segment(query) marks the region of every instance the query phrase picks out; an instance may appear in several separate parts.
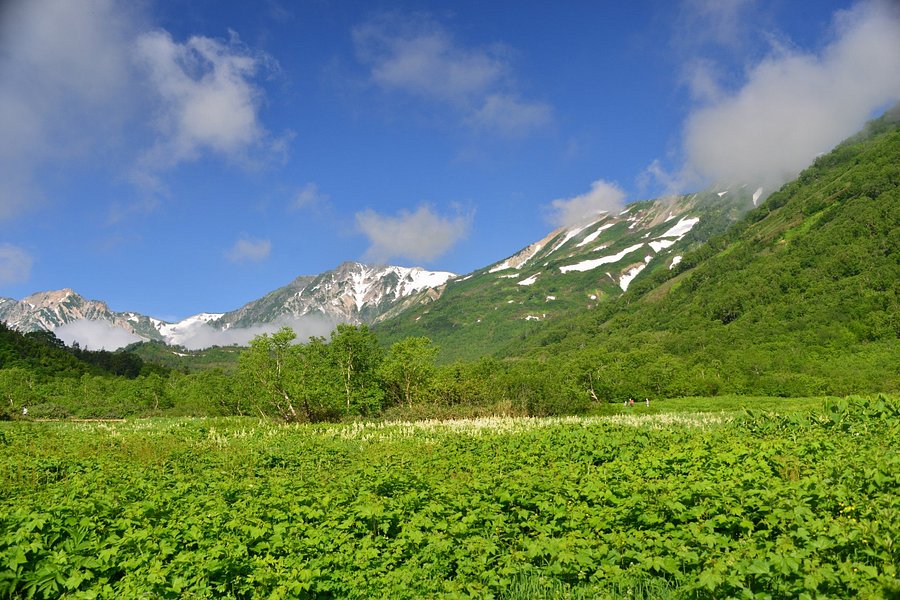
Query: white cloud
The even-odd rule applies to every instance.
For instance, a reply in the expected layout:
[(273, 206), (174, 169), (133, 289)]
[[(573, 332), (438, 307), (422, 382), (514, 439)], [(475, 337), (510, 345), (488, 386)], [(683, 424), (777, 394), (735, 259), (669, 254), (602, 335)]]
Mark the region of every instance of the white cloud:
[[(234, 33), (228, 42), (197, 36), (176, 43), (166, 31), (147, 31), (148, 18), (139, 9), (147, 3), (131, 3), (112, 0), (10, 0), (0, 3), (0, 219), (12, 217), (44, 200), (40, 171), (50, 167), (57, 173), (71, 166), (94, 162), (110, 163), (116, 174), (133, 170), (131, 180), (146, 193), (157, 194), (166, 187), (160, 177), (161, 171), (205, 153), (213, 153), (247, 166), (282, 157), (291, 134), (273, 139), (260, 122), (263, 89), (255, 82), (259, 75), (276, 67), (272, 59), (241, 44)], [(156, 144), (147, 140), (155, 135)]]
[(226, 252), (226, 257), (233, 262), (258, 262), (264, 260), (270, 255), (271, 249), (271, 242), (267, 239), (262, 239), (258, 240), (250, 238), (241, 237), (234, 245), (231, 249)]
[(233, 31), (228, 43), (202, 36), (191, 37), (184, 43), (176, 43), (168, 32), (160, 30), (141, 34), (135, 43), (134, 56), (159, 98), (155, 124), (162, 138), (146, 159), (153, 166), (166, 167), (181, 161), (193, 159), (204, 149), (238, 160), (244, 159), (247, 151), (266, 143), (268, 134), (259, 121), (258, 114), (263, 92), (252, 80), (258, 71), (272, 62), (266, 55), (252, 52), (242, 45)]
[(447, 102), (460, 103), (482, 95), (506, 76), (508, 65), (501, 55), (488, 49), (468, 49), (458, 46), (448, 33), (434, 23), (405, 21), (398, 18), (386, 16), (353, 29), (353, 38), (359, 60), (371, 66), (371, 78), (377, 84), (385, 88), (398, 90)]
[(850, 10), (836, 14), (835, 38), (818, 54), (802, 53), (781, 48), (749, 70), (744, 84), (735, 92), (721, 95), (710, 104), (698, 108), (687, 119), (684, 133), (688, 168), (704, 178), (764, 185), (771, 189), (794, 177), (820, 153), (825, 152), (859, 129), (874, 111), (900, 99), (900, 9), (895, 5), (877, 1), (860, 3)]
[(602, 212), (617, 212), (623, 206), (626, 194), (617, 184), (602, 180), (598, 180), (592, 183), (590, 191), (574, 197), (554, 200), (551, 202), (552, 220), (556, 225), (567, 226), (573, 225), (589, 217), (594, 216)]
[(430, 261), (445, 253), (468, 233), (471, 222), (471, 216), (459, 215), (448, 217), (437, 214), (427, 205), (422, 204), (414, 212), (402, 211), (395, 216), (383, 216), (371, 210), (367, 210), (356, 214), (357, 227), (370, 239), (370, 246), (365, 254), (366, 260), (386, 261), (390, 258), (403, 258), (415, 261)]
[(131, 13), (111, 0), (88, 0), (76, 3), (63, 0), (13, 0), (0, 7), (0, 163), (0, 218), (8, 218), (35, 204), (42, 196), (37, 180), (37, 169), (51, 161), (75, 160), (115, 138), (119, 127), (128, 114), (130, 73), (125, 47), (131, 31)]
[(306, 316), (295, 318), (282, 318), (270, 323), (262, 324), (244, 328), (217, 329), (205, 323), (198, 322), (183, 330), (172, 342), (191, 350), (196, 350), (213, 346), (248, 345), (253, 338), (262, 334), (271, 334), (286, 326), (294, 330), (297, 335), (297, 342), (304, 342), (314, 336), (327, 336), (335, 327), (336, 321), (324, 317)]
[(81, 347), (93, 350), (115, 350), (143, 340), (141, 337), (105, 321), (85, 320), (80, 320), (58, 326), (54, 331), (57, 337), (68, 345), (78, 342)]
[(471, 115), (470, 121), (480, 129), (492, 130), (508, 137), (524, 137), (545, 126), (552, 122), (552, 110), (549, 105), (543, 103), (526, 101), (510, 95), (502, 94), (492, 94), (485, 99), (483, 106)]
[(295, 210), (320, 208), (328, 203), (330, 199), (329, 195), (322, 193), (318, 188), (317, 183), (311, 182), (303, 186), (297, 193), (289, 207)]
[(722, 46), (734, 47), (742, 44), (748, 25), (754, 21), (747, 16), (750, 8), (755, 4), (757, 0), (685, 0), (682, 5), (680, 15), (677, 21), (679, 35), (683, 43), (693, 45), (712, 43)]
[(29, 253), (19, 247), (6, 243), (0, 244), (0, 284), (4, 284), (17, 283), (27, 281), (30, 275), (33, 264), (33, 259)]
[(502, 135), (520, 137), (543, 127), (552, 121), (552, 108), (546, 104), (525, 99), (516, 92), (508, 49), (499, 44), (488, 47), (468, 48), (461, 44), (437, 23), (419, 18), (406, 19), (393, 15), (387, 15), (354, 28), (353, 37), (357, 59), (370, 69), (369, 76), (372, 82), (384, 90), (400, 92), (447, 107), (463, 122), (478, 129)]

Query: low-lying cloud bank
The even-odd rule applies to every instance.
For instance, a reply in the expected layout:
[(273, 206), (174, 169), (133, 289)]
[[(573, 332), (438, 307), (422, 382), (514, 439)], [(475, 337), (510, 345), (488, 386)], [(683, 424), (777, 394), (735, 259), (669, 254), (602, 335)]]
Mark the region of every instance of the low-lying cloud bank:
[[(295, 318), (282, 318), (269, 323), (245, 327), (218, 329), (206, 323), (198, 322), (185, 325), (171, 335), (167, 343), (184, 347), (189, 350), (198, 350), (214, 346), (245, 346), (258, 335), (275, 333), (283, 327), (289, 327), (295, 331), (298, 342), (306, 342), (312, 337), (320, 336), (327, 337), (339, 321), (319, 316), (303, 316)], [(57, 327), (54, 331), (55, 335), (69, 346), (76, 342), (83, 348), (94, 350), (116, 350), (136, 342), (147, 341), (144, 338), (106, 321), (90, 320), (79, 320)]]
[(214, 346), (248, 345), (251, 340), (258, 335), (275, 333), (283, 327), (290, 327), (297, 335), (297, 342), (306, 342), (309, 338), (319, 336), (328, 336), (339, 322), (324, 317), (312, 316), (304, 316), (295, 318), (282, 318), (269, 323), (256, 325), (244, 328), (218, 329), (206, 323), (199, 322), (190, 325), (179, 331), (169, 343), (176, 344), (190, 350), (197, 350)]
[(837, 12), (834, 18), (834, 39), (817, 54), (799, 52), (788, 48), (779, 48), (748, 71), (745, 84), (734, 92), (721, 94), (692, 113), (685, 123), (684, 142), (688, 171), (704, 179), (757, 184), (773, 189), (793, 178), (819, 154), (827, 151), (860, 129), (873, 112), (884, 108), (900, 99), (900, 4), (877, 0), (857, 4), (851, 10)]
[(91, 350), (104, 350), (113, 351), (144, 339), (122, 328), (105, 321), (89, 320), (79, 320), (56, 327), (54, 334), (61, 340), (70, 346), (76, 342), (83, 348)]

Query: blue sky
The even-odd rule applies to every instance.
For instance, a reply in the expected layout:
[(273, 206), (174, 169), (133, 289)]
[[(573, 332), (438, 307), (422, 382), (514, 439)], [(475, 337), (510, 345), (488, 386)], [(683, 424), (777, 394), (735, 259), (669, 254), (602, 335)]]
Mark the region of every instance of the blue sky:
[(302, 274), (314, 274), (354, 259), (465, 273), (511, 254), (560, 224), (634, 200), (696, 189), (712, 181), (751, 182), (773, 189), (900, 96), (900, 17), (896, 4), (887, 1), (707, 0), (624, 2), (287, 2), (24, 0), (0, 7), (0, 295), (19, 299), (35, 291), (70, 287), (89, 298), (106, 300), (114, 310), (132, 310), (167, 319), (234, 309)]

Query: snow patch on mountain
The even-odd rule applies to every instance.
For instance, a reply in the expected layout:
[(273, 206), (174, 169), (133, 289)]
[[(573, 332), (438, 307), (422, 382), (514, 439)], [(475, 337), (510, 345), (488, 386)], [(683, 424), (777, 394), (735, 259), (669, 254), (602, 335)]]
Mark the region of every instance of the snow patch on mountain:
[(678, 221), (678, 223), (660, 236), (660, 238), (673, 237), (681, 237), (685, 235), (698, 223), (700, 219), (695, 217), (696, 218), (683, 218)]
[(620, 277), (619, 285), (623, 291), (627, 291), (630, 284), (639, 273), (647, 266), (646, 263), (642, 263), (630, 269)]
[(568, 230), (562, 240), (555, 245), (547, 254), (549, 255), (565, 245), (568, 242), (580, 233), (590, 226), (589, 224), (587, 225), (574, 227)]
[(540, 273), (537, 273), (521, 281), (517, 282), (517, 285), (524, 286), (529, 286), (535, 283)]
[(763, 192), (763, 187), (759, 187), (753, 194), (752, 199), (753, 205), (756, 206)]
[(577, 247), (581, 247), (591, 243), (595, 241), (602, 233), (604, 231), (614, 226), (616, 223), (609, 223), (603, 225), (593, 232), (587, 236), (580, 242), (577, 245)]
[(168, 344), (181, 344), (182, 340), (201, 324), (206, 324), (219, 319), (223, 316), (223, 313), (200, 313), (174, 323), (170, 323), (154, 320), (159, 332)]
[(654, 251), (654, 252), (658, 252), (663, 249), (667, 248), (677, 243), (677, 239), (673, 240), (667, 239), (658, 240), (649, 242), (649, 244)]
[(589, 259), (572, 265), (568, 265), (559, 267), (561, 272), (564, 273), (575, 271), (582, 272), (591, 270), (605, 264), (609, 264), (617, 262), (629, 254), (646, 245), (641, 243), (629, 247), (616, 254), (602, 257), (597, 259)]

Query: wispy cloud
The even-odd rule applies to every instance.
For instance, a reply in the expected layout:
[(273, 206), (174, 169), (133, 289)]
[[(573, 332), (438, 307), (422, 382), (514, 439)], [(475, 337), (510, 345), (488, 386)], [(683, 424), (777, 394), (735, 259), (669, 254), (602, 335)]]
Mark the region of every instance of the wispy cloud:
[(618, 212), (624, 204), (626, 193), (615, 183), (602, 180), (597, 180), (592, 183), (590, 191), (570, 198), (554, 199), (550, 205), (552, 223), (561, 226), (568, 226), (573, 225), (589, 217), (595, 216), (602, 212)]
[(37, 178), (38, 169), (50, 162), (56, 164), (76, 160), (115, 138), (121, 124), (129, 114), (130, 99), (128, 85), (131, 79), (126, 49), (131, 29), (132, 14), (110, 0), (87, 0), (77, 3), (60, 0), (10, 0), (0, 8), (0, 162), (0, 218), (9, 218), (45, 199)]
[(236, 241), (233, 247), (226, 252), (226, 257), (233, 262), (259, 262), (265, 259), (270, 255), (272, 246), (270, 240), (266, 239), (255, 239), (247, 237), (242, 237)]
[(291, 210), (319, 210), (328, 205), (330, 199), (329, 195), (321, 192), (315, 182), (311, 182), (304, 185), (296, 194), (290, 204)]
[(471, 215), (442, 216), (436, 213), (427, 205), (422, 204), (414, 212), (402, 211), (393, 216), (380, 215), (370, 209), (356, 214), (357, 227), (369, 238), (370, 245), (365, 254), (365, 259), (382, 262), (392, 258), (403, 258), (414, 261), (429, 261), (441, 256), (467, 235), (472, 221)]
[(368, 68), (370, 81), (386, 92), (398, 92), (430, 102), (448, 109), (463, 123), (476, 130), (506, 136), (523, 137), (552, 122), (553, 110), (548, 104), (523, 97), (516, 89), (509, 49), (499, 44), (486, 47), (466, 47), (437, 22), (421, 16), (412, 17), (388, 14), (360, 25), (352, 31), (357, 59)]
[(7, 284), (24, 282), (29, 279), (34, 261), (31, 255), (23, 249), (8, 243), (2, 243), (0, 246), (0, 284)]
[(483, 105), (472, 113), (467, 120), (478, 129), (493, 130), (507, 137), (514, 138), (525, 137), (542, 128), (552, 122), (552, 111), (549, 106), (545, 104), (525, 101), (513, 95), (501, 94), (491, 94), (484, 99)]
[(689, 45), (695, 47), (706, 45), (713, 45), (719, 49), (724, 48), (736, 49), (745, 43), (747, 30), (754, 22), (749, 13), (758, 4), (757, 0), (683, 0), (676, 23), (676, 44), (682, 46)]

